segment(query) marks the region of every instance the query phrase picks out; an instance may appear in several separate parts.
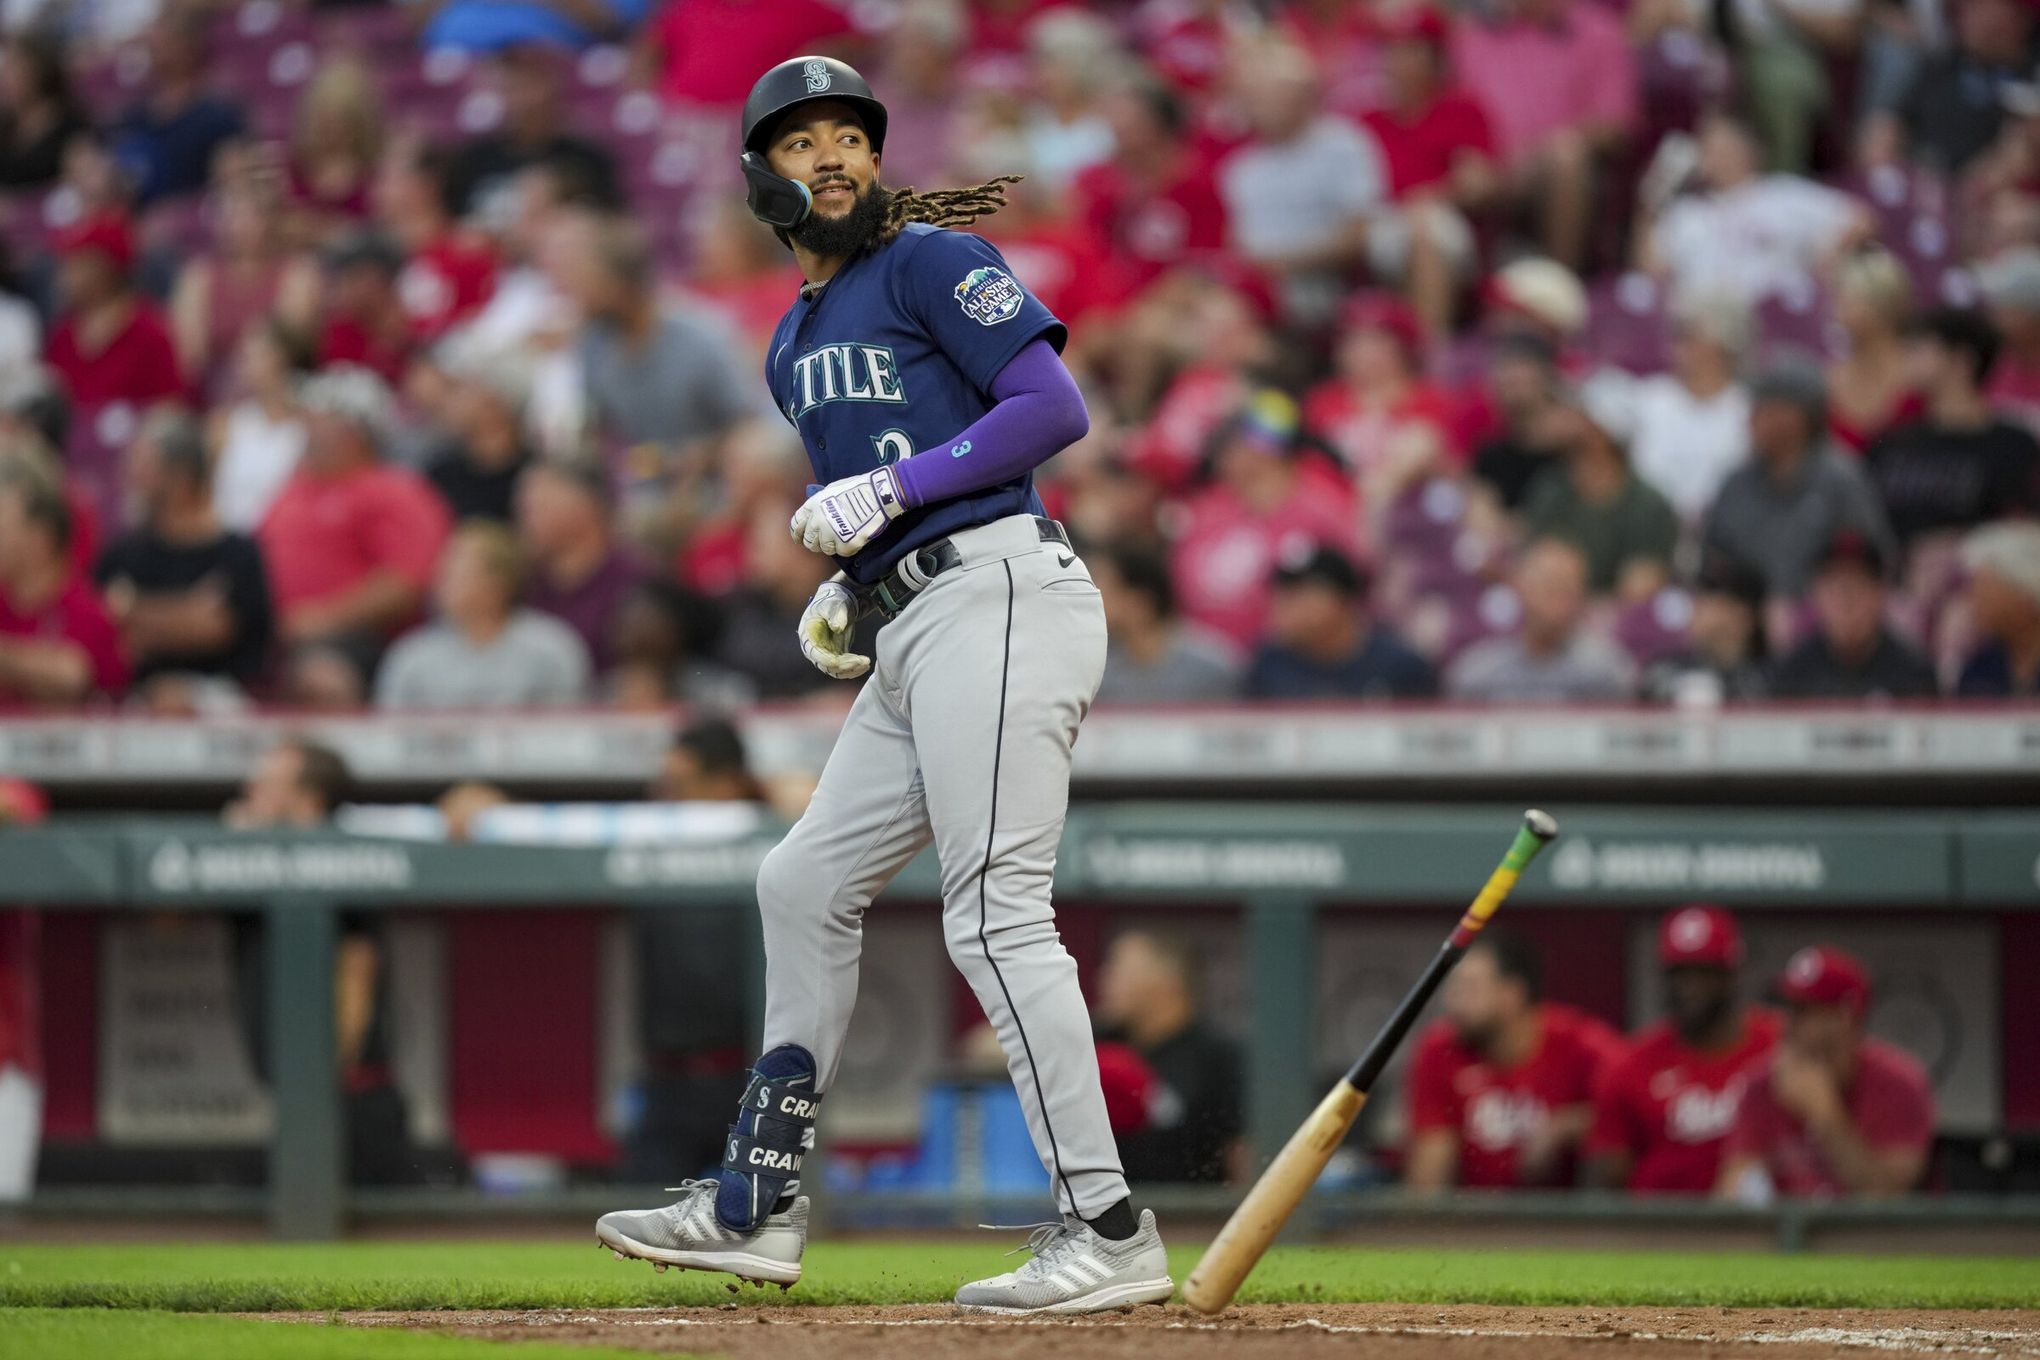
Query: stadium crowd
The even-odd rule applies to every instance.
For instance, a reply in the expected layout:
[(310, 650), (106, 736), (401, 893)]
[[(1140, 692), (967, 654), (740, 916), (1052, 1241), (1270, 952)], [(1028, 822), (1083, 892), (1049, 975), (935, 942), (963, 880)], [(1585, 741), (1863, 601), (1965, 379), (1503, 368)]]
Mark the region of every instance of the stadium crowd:
[(925, 186), (1024, 173), (1006, 208), (977, 225), (1072, 330), (1066, 358), (1089, 394), (1092, 433), (1043, 470), (1041, 494), (1091, 555), (1115, 638), (1102, 701), (1447, 697), (1496, 702), (2033, 696), (2040, 682), (2040, 238), (2040, 108), (2034, 7), (2019, 0), (1629, 0), (1380, 0), (826, 3), (822, 0), (442, 0), (411, 4), (14, 0), (0, 57), (0, 703), (221, 713), (251, 702), (312, 707), (735, 704), (825, 689), (792, 645), (795, 619), (828, 567), (786, 537), (809, 470), (758, 378), (764, 340), (800, 280), (734, 186), (735, 106), (757, 70), (808, 49), (859, 61), (892, 108), (886, 180)]

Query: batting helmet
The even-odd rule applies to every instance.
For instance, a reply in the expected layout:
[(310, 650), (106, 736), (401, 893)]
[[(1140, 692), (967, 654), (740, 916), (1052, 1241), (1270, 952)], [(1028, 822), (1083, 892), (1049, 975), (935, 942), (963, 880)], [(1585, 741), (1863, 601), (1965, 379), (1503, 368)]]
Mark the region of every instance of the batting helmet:
[(798, 104), (826, 97), (849, 105), (858, 111), (874, 152), (882, 154), (887, 125), (887, 111), (861, 75), (847, 63), (828, 57), (810, 56), (790, 59), (771, 68), (756, 81), (741, 110), (744, 150), (762, 155), (781, 117)]

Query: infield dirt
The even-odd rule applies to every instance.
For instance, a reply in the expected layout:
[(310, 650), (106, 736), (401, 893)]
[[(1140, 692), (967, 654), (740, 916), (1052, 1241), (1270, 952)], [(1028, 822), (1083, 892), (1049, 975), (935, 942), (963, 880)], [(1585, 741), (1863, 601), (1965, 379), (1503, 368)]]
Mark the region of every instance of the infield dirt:
[(1433, 1306), (1380, 1304), (1268, 1305), (1237, 1307), (1209, 1320), (1179, 1305), (1081, 1320), (1045, 1321), (974, 1317), (940, 1306), (820, 1308), (739, 1302), (711, 1309), (472, 1311), (342, 1314), (349, 1325), (433, 1330), (495, 1340), (539, 1340), (752, 1360), (1042, 1360), (1098, 1357), (1102, 1360), (1289, 1360), (1306, 1355), (1359, 1354), (1391, 1360), (1540, 1360), (1578, 1356), (1594, 1360), (1701, 1360), (1706, 1357), (1818, 1360), (1886, 1354), (2040, 1357), (2040, 1311), (1985, 1311)]

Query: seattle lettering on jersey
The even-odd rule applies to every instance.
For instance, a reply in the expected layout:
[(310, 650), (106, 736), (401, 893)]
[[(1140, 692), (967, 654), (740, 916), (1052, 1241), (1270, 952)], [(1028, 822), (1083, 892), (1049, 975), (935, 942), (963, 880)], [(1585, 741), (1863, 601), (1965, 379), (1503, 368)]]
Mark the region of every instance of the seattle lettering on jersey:
[(793, 367), (793, 389), (785, 412), (791, 421), (822, 405), (838, 401), (857, 401), (905, 404), (907, 398), (892, 349), (887, 346), (844, 343), (824, 345), (797, 359)]

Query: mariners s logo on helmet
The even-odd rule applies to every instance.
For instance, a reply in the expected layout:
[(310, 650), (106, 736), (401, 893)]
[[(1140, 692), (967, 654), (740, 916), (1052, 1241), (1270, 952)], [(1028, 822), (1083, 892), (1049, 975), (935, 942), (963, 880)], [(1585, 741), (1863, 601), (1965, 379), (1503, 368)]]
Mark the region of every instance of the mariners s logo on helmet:
[(811, 93), (819, 93), (827, 91), (831, 85), (831, 75), (824, 60), (816, 59), (806, 62), (803, 68), (805, 88)]

